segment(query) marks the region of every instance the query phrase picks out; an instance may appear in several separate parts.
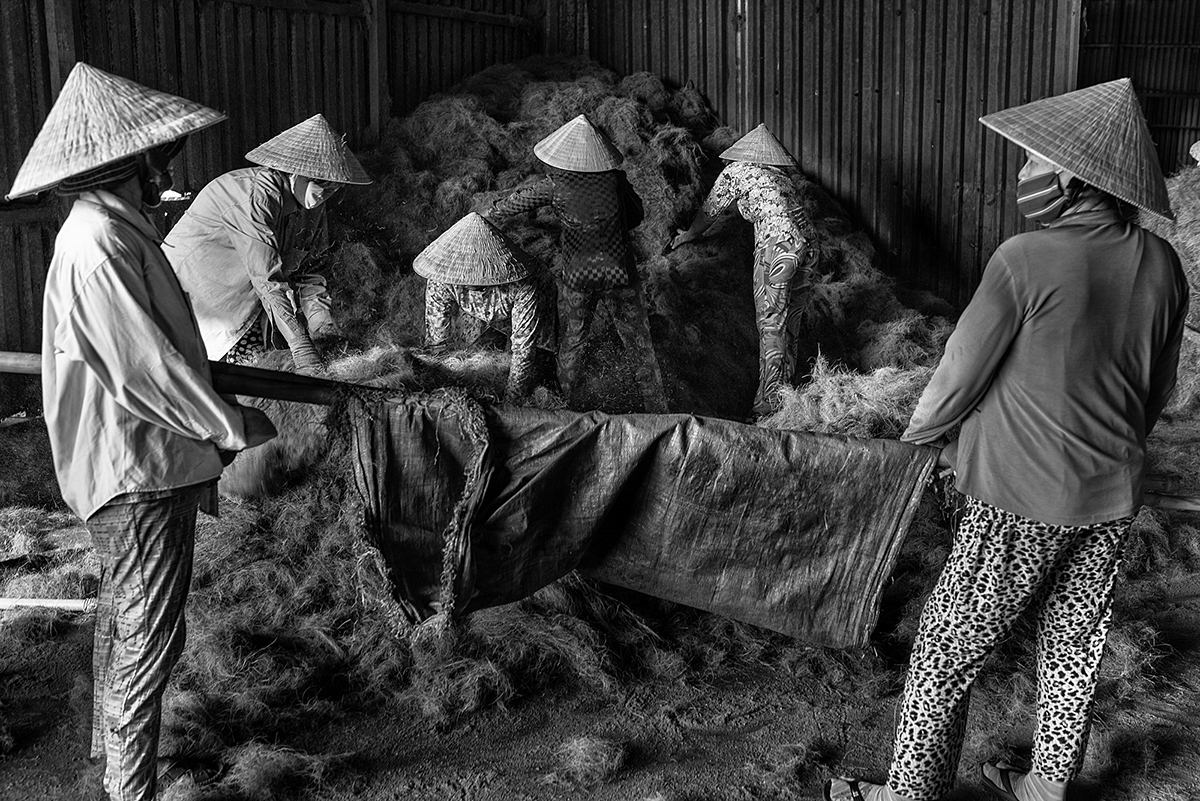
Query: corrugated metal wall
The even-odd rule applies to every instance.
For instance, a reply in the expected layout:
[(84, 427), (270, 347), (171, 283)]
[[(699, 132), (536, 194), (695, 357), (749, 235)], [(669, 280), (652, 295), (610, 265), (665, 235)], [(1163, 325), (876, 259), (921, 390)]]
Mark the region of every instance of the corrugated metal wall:
[(194, 137), (185, 150), (175, 180), (192, 192), (217, 174), (245, 165), (244, 153), (276, 133), (319, 112), (355, 143), (368, 128), (367, 67), (367, 16), (362, 2), (307, 4), (274, 0), (87, 0), (77, 6), (79, 38), (75, 59), (156, 88), (183, 96), (227, 112), (229, 120)]
[(518, 60), (541, 51), (543, 36), (542, 4), (525, 0), (429, 0), (420, 3), (391, 1), (389, 5), (389, 41), (393, 54), (402, 52), (403, 58), (390, 58), (388, 77), (395, 115), (403, 115), (432, 94), (446, 89), (490, 65)]
[(1080, 87), (1129, 76), (1140, 98), (1158, 149), (1163, 171), (1169, 175), (1194, 162), (1187, 153), (1191, 145), (1200, 139), (1200, 2), (1192, 0), (1083, 0), (1084, 20), (1080, 61)]
[[(0, 6), (0, 104), (4, 109), (0, 124), (0, 194), (9, 187), (51, 104), (45, 18), (40, 8), (31, 8), (21, 3), (2, 2)], [(50, 204), (0, 204), (0, 349), (34, 351), (40, 348), (40, 304), (45, 272), (58, 226), (57, 208)]]
[(1075, 88), (1080, 0), (643, 0), (590, 0), (588, 24), (591, 56), (619, 72), (650, 71), (679, 84), (694, 81), (726, 123), (744, 131), (764, 121), (798, 159), (803, 170), (837, 197), (873, 235), (894, 275), (962, 304), (969, 298), (993, 249), (1021, 226), (1011, 195), (1023, 155), (983, 129), (976, 119), (984, 113)]

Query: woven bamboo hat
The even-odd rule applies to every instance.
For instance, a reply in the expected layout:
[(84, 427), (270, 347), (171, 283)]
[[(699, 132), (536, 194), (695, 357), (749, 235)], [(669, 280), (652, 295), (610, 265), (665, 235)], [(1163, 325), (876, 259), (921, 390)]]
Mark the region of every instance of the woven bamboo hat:
[(606, 136), (582, 114), (568, 122), (534, 145), (534, 154), (541, 161), (552, 167), (578, 172), (602, 172), (617, 169), (624, 157)]
[(759, 125), (721, 153), (719, 157), (726, 160), (778, 166), (795, 166), (794, 159), (772, 133), (766, 127), (764, 123)]
[(30, 149), (6, 197), (10, 199), (33, 194), (56, 186), (64, 179), (126, 158), (177, 139), (226, 119), (225, 114), (189, 100), (147, 87), (80, 62), (71, 71)]
[(1174, 217), (1155, 148), (1130, 80), (1124, 78), (1025, 104), (984, 116), (980, 122), (1016, 144), (1074, 174), (1087, 183), (1124, 201), (1170, 220)]
[(253, 163), (314, 179), (346, 184), (365, 185), (373, 182), (341, 137), (334, 132), (322, 114), (318, 114), (284, 131), (247, 153), (245, 158)]
[(494, 225), (476, 212), (470, 212), (427, 246), (413, 261), (414, 272), (423, 277), (444, 283), (468, 286), (492, 286), (512, 283), (528, 277), (532, 270), (532, 258)]

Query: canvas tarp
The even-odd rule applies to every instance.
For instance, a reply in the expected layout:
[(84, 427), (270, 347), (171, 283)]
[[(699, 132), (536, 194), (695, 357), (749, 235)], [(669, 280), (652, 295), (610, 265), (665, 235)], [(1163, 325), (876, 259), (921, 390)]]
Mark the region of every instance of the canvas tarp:
[(353, 401), (355, 484), (363, 501), (368, 540), (378, 548), (397, 601), (413, 623), (441, 613), (455, 615), (517, 600), (574, 570), (602, 581), (830, 646), (865, 645), (877, 618), (880, 595), (937, 456), (935, 450), (897, 442), (769, 429), (717, 419), (680, 415), (613, 415), (482, 405), (460, 395), (375, 403)]

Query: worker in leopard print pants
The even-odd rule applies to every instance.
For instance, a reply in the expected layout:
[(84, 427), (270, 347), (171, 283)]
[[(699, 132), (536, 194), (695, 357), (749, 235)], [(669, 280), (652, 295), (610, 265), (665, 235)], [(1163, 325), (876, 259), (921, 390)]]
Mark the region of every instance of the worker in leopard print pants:
[[(1173, 215), (1152, 143), (1130, 83), (1126, 78), (984, 116), (983, 123), (1025, 149), (1029, 159), (1017, 178), (1018, 209), (1045, 228), (1009, 238), (997, 249), (901, 439), (938, 446), (968, 504), (943, 572), (922, 614), (902, 701), (891, 766), (886, 786), (851, 778), (831, 779), (824, 792), (830, 801), (933, 801), (952, 789), (966, 726), (970, 688), (986, 658), (1028, 607), (1036, 613), (1038, 694), (1032, 764), (1027, 772), (1002, 763), (984, 763), (980, 779), (987, 790), (1009, 801), (1061, 801), (1082, 763), (1124, 538), (1141, 503), (1146, 441), (1174, 386), (1189, 290), (1177, 253), (1164, 240), (1132, 223), (1117, 199), (1170, 219)], [(949, 434), (960, 425), (957, 441), (946, 443)]]

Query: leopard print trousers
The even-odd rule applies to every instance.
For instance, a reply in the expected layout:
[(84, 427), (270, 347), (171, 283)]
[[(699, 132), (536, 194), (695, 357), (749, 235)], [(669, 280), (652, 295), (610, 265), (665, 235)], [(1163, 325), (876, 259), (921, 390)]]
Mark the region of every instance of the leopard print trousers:
[(916, 801), (932, 801), (950, 790), (956, 772), (966, 725), (970, 688), (990, 652), (1010, 631), (1027, 606), (1037, 603), (1037, 703), (1032, 770), (1050, 781), (1069, 781), (1078, 770), (1086, 743), (1101, 656), (1111, 619), (1111, 597), (1124, 539), (1133, 517), (1080, 527), (1048, 525), (1004, 511), (970, 497), (945, 568), (922, 614), (902, 701), (889, 782), (891, 789)]

